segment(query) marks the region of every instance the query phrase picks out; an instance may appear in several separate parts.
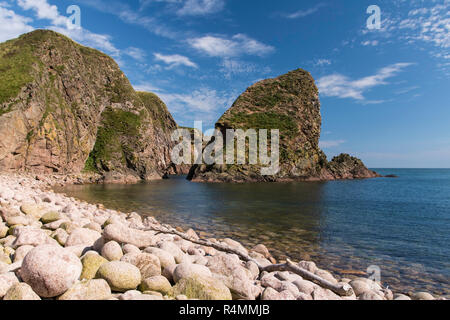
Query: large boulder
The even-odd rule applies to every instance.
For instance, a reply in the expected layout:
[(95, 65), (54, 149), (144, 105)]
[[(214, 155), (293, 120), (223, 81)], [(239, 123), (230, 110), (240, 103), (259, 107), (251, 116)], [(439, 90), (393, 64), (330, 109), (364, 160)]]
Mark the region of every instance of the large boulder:
[(101, 254), (104, 258), (110, 261), (119, 261), (123, 256), (123, 252), (121, 247), (117, 242), (113, 241), (109, 241), (102, 247)]
[(124, 292), (136, 289), (141, 282), (141, 274), (138, 268), (132, 264), (120, 261), (112, 261), (101, 265), (97, 272), (97, 278), (106, 280), (109, 285), (113, 291), (120, 292)]
[(155, 256), (151, 254), (143, 252), (145, 253), (133, 254), (131, 253), (123, 256), (121, 260), (122, 261), (129, 263), (137, 267), (141, 274), (144, 279), (152, 276), (161, 275), (161, 267), (159, 259)]
[(195, 277), (181, 279), (175, 286), (173, 289), (174, 296), (183, 295), (187, 296), (189, 299), (210, 300), (233, 300), (229, 289), (221, 281), (211, 277), (199, 276), (193, 276)]
[(13, 272), (10, 272), (6, 273), (0, 274), (0, 300), (5, 295), (12, 286), (19, 283), (19, 281), (15, 274)]
[(10, 300), (11, 301), (18, 300), (24, 301), (37, 300), (41, 300), (39, 296), (35, 293), (29, 285), (25, 283), (17, 283), (11, 287), (3, 298), (4, 301)]
[(48, 244), (53, 245), (58, 245), (57, 241), (51, 238), (44, 230), (31, 227), (23, 227), (15, 229), (14, 233), (16, 238), (12, 245), (16, 248), (26, 245), (36, 246)]
[(187, 278), (195, 276), (211, 277), (212, 275), (211, 271), (205, 266), (201, 265), (186, 263), (182, 263), (177, 266), (174, 270), (173, 275), (173, 279), (176, 284), (180, 280), (184, 278)]
[(41, 297), (49, 298), (60, 295), (69, 289), (80, 277), (82, 269), (82, 265), (78, 257), (62, 248), (58, 245), (41, 245), (30, 251), (24, 258), (20, 274), (23, 280), (32, 287), (33, 290)]
[(169, 281), (163, 276), (155, 276), (144, 279), (140, 285), (139, 288), (142, 292), (148, 291), (152, 291), (159, 292), (164, 295), (168, 295), (172, 293), (172, 287)]
[(135, 229), (130, 228), (125, 225), (117, 223), (113, 223), (105, 227), (103, 235), (106, 240), (113, 240), (121, 244), (131, 244), (139, 248), (143, 249), (150, 246), (155, 245), (155, 233), (150, 231), (143, 231)]
[(111, 289), (106, 281), (102, 279), (96, 279), (92, 280), (84, 281), (76, 284), (57, 299), (59, 300), (108, 300), (111, 296)]
[(166, 251), (159, 248), (151, 247), (147, 247), (144, 251), (158, 257), (162, 268), (165, 268), (176, 264), (175, 258), (174, 257), (171, 253)]
[(81, 245), (85, 245), (86, 247), (90, 246), (94, 246), (94, 243), (95, 245), (97, 241), (102, 241), (102, 235), (96, 231), (90, 229), (82, 228), (75, 228), (70, 234), (65, 244), (66, 247)]
[(253, 283), (253, 274), (246, 268), (245, 268), (236, 255), (218, 254), (215, 256), (209, 258), (207, 265), (206, 265), (213, 274), (214, 277), (222, 281), (230, 290), (234, 299), (241, 299), (254, 300), (259, 293), (258, 288)]
[(80, 278), (82, 281), (83, 279), (90, 280), (96, 277), (97, 272), (101, 265), (108, 262), (108, 260), (107, 260), (101, 256), (96, 252), (92, 251), (88, 251), (81, 259), (82, 265), (83, 266), (82, 271)]

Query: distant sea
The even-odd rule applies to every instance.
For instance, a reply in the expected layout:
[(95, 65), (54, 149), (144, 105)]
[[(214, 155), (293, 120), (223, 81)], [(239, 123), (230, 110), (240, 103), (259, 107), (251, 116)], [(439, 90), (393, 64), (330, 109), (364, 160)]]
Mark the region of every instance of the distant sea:
[(399, 177), (349, 181), (242, 184), (199, 184), (189, 182), (183, 177), (134, 185), (100, 185), (70, 186), (57, 190), (86, 201), (104, 204), (108, 207), (127, 212), (135, 211), (144, 215), (152, 215), (161, 222), (196, 230), (217, 238), (231, 237), (250, 247), (263, 242), (277, 258), (305, 259), (314, 261), (322, 268), (329, 270), (342, 277), (348, 277), (349, 273), (366, 271), (369, 266), (380, 267), (382, 283), (399, 292), (426, 291), (441, 295), (450, 295), (450, 169), (373, 169), (383, 175), (393, 174)]

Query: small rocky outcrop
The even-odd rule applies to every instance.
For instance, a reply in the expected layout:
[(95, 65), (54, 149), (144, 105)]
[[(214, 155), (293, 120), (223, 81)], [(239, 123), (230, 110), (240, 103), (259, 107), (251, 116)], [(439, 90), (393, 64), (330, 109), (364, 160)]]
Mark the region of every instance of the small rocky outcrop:
[(0, 81), (0, 168), (4, 171), (27, 171), (37, 173), (79, 173), (84, 171), (102, 174), (106, 182), (131, 182), (141, 179), (159, 179), (167, 173), (168, 168), (176, 173), (177, 168), (172, 167), (170, 161), (170, 134), (177, 126), (163, 102), (155, 94), (135, 91), (126, 77), (112, 58), (96, 50), (79, 45), (63, 35), (47, 30), (37, 30), (0, 44), (0, 70), (2, 74)]
[(367, 178), (377, 177), (377, 174), (367, 169), (361, 161), (347, 155), (342, 155), (329, 162), (319, 146), (321, 127), (321, 119), (319, 93), (312, 76), (306, 71), (302, 69), (297, 69), (279, 77), (261, 81), (251, 86), (236, 100), (232, 106), (219, 120), (216, 124), (216, 129), (220, 130), (225, 138), (227, 129), (280, 129), (280, 171), (275, 175), (269, 175), (265, 176), (261, 174), (262, 165), (195, 165), (191, 168), (188, 179), (198, 182), (249, 182), (272, 181), (313, 180), (325, 180)]

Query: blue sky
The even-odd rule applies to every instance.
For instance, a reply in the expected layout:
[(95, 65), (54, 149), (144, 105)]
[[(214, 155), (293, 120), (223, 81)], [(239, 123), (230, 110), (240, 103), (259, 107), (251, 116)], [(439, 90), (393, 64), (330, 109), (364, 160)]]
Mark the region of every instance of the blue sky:
[[(298, 0), (263, 1), (259, 0), (134, 0), (128, 1), (106, 0), (0, 0), (0, 42), (37, 28), (50, 28), (66, 34), (81, 43), (102, 50), (115, 58), (136, 89), (155, 92), (165, 101), (179, 125), (193, 126), (193, 120), (203, 120), (205, 129), (211, 126), (248, 86), (261, 79), (274, 77), (300, 67), (311, 72), (320, 90), (323, 120), (321, 146), (329, 157), (345, 152), (361, 157), (369, 167), (450, 167), (450, 0), (444, 0), (369, 0), (302, 1)], [(381, 29), (368, 30), (366, 22), (370, 15), (366, 11), (370, 5), (378, 5), (381, 10)], [(68, 28), (66, 10), (69, 5), (78, 5), (81, 9), (81, 28)]]

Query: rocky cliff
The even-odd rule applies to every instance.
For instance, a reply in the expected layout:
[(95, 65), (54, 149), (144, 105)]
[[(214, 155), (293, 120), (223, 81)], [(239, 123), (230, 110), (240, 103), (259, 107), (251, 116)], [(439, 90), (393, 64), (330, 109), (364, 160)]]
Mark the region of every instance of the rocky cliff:
[(312, 180), (324, 180), (366, 178), (377, 177), (377, 174), (367, 169), (361, 161), (348, 155), (342, 155), (328, 162), (325, 155), (319, 147), (321, 124), (320, 104), (318, 90), (311, 75), (306, 71), (298, 69), (276, 78), (261, 81), (248, 88), (234, 103), (230, 109), (218, 120), (216, 127), (225, 135), (226, 129), (280, 129), (280, 171), (275, 175), (265, 176), (261, 175), (261, 165), (195, 165), (191, 169), (188, 179), (195, 181), (226, 182), (269, 181)]
[(109, 180), (131, 180), (161, 178), (170, 166), (170, 131), (177, 126), (163, 102), (154, 94), (135, 92), (126, 77), (112, 58), (96, 50), (82, 46), (55, 32), (46, 30), (38, 30), (0, 44), (0, 170), (26, 171), (44, 173), (78, 173), (82, 171), (91, 171), (101, 173)]

